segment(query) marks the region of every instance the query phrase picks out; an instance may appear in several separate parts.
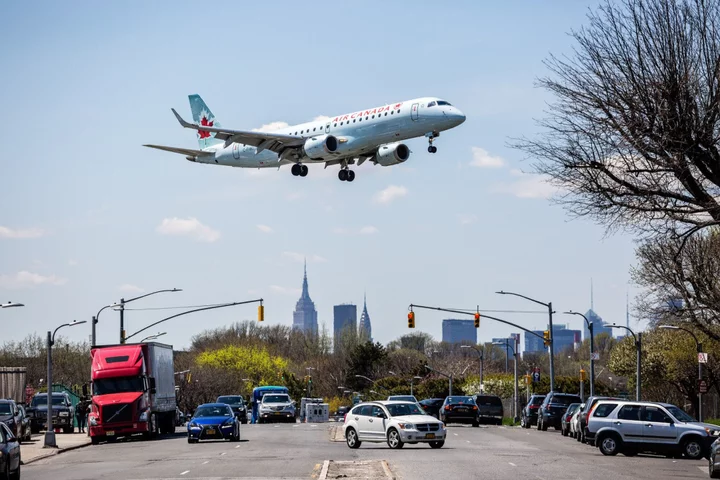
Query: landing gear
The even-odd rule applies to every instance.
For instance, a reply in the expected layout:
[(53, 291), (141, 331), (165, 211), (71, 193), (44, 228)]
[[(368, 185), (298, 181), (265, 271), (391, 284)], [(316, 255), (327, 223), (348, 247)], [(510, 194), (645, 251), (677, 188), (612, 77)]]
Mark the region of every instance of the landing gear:
[(338, 174), (338, 176), (339, 180), (344, 181), (352, 182), (355, 178), (355, 174), (354, 171), (347, 169), (341, 169)]
[(308, 167), (305, 165), (295, 163), (291, 168), (291, 172), (293, 176), (299, 176), (303, 177), (307, 176), (308, 172)]
[(437, 147), (433, 146), (433, 142), (436, 137), (439, 136), (439, 132), (432, 132), (425, 135), (428, 139), (429, 144), (428, 148), (428, 152), (431, 153), (436, 153), (437, 151)]
[(431, 153), (436, 153), (437, 151), (437, 147), (430, 145), (428, 148), (428, 152)]

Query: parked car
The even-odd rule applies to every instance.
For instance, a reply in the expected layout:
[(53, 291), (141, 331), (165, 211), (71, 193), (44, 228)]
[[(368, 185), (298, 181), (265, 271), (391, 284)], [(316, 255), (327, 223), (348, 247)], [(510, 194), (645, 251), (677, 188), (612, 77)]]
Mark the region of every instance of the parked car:
[(346, 413), (347, 414), (351, 407), (347, 406), (339, 406), (337, 410), (334, 415), (336, 421), (340, 421), (340, 420), (344, 421), (345, 417)]
[(498, 425), (502, 425), (504, 413), (502, 401), (500, 397), (493, 395), (482, 395), (480, 394), (472, 396), (478, 408), (478, 419), (480, 423), (487, 422)]
[(550, 392), (545, 398), (538, 410), (538, 415), (537, 426), (538, 430), (546, 431), (549, 426), (554, 427), (558, 431), (561, 427), (561, 419), (570, 404), (575, 403), (582, 403), (582, 399), (578, 395), (552, 392)]
[(396, 395), (392, 396), (388, 396), (387, 401), (401, 401), (412, 402), (417, 403), (418, 402), (415, 396), (411, 395)]
[(625, 456), (633, 456), (640, 452), (649, 452), (670, 455), (683, 455), (690, 459), (699, 459), (703, 457), (711, 457), (711, 444), (720, 434), (720, 426), (701, 423), (676, 406), (664, 403), (624, 401), (620, 400), (600, 400), (589, 415), (586, 437), (597, 445), (603, 455), (612, 456), (622, 452)]
[(570, 423), (570, 436), (574, 438), (580, 442), (580, 425), (579, 421), (580, 419), (580, 415), (585, 406), (584, 402), (575, 412), (572, 417)]
[(295, 423), (295, 402), (291, 400), (288, 394), (284, 393), (268, 393), (263, 396), (258, 408), (259, 417), (257, 422), (262, 423), (278, 421)]
[(0, 422), (0, 471), (7, 480), (19, 480), (21, 471), (21, 451), (19, 443), (16, 437), (10, 430), (5, 423)]
[[(69, 395), (65, 392), (52, 392), (53, 418), (53, 423), (54, 427), (62, 428), (64, 433), (72, 433), (74, 429), (74, 425), (73, 420), (75, 416), (75, 409), (70, 399)], [(39, 393), (33, 396), (28, 412), (31, 418), (31, 428), (33, 433), (37, 433), (42, 429), (47, 428), (47, 393)]]
[(429, 399), (420, 400), (419, 404), (426, 413), (439, 419), (439, 411), (442, 406), (444, 402), (444, 398), (429, 398)]
[(406, 444), (428, 443), (431, 448), (440, 448), (444, 445), (447, 433), (443, 423), (428, 415), (415, 402), (379, 401), (357, 404), (346, 416), (343, 431), (348, 447), (353, 449), (359, 448), (363, 441), (372, 442), (386, 442), (390, 448), (399, 449)]
[(573, 416), (579, 409), (582, 404), (580, 403), (573, 403), (568, 406), (565, 412), (562, 416), (561, 423), (561, 432), (563, 436), (568, 436), (570, 433), (571, 421)]
[(224, 403), (211, 403), (201, 405), (196, 409), (194, 415), (188, 423), (188, 443), (196, 443), (200, 440), (209, 439), (228, 439), (231, 441), (239, 441), (240, 437), (240, 424), (231, 407)]
[(475, 427), (479, 427), (478, 416), (478, 408), (471, 396), (449, 396), (446, 397), (440, 410), (439, 419), (446, 424), (451, 423), (470, 423)]
[(593, 396), (586, 399), (585, 406), (579, 415), (579, 436), (578, 440), (582, 443), (586, 443), (587, 421), (588, 415), (597, 403), (598, 401), (603, 400), (624, 400), (619, 398), (613, 397)]
[(18, 437), (18, 441), (31, 441), (31, 421), (29, 417), (26, 412), (24, 405), (17, 405), (20, 412), (22, 416), (22, 427), (20, 430)]
[(709, 463), (709, 474), (710, 478), (720, 478), (720, 439), (713, 441), (708, 461)]
[(23, 416), (14, 400), (6, 399), (2, 399), (0, 402), (0, 421), (5, 423), (5, 424), (13, 434), (13, 435), (19, 439), (22, 435), (23, 421)]
[(227, 395), (225, 396), (219, 396), (216, 401), (218, 403), (224, 403), (230, 405), (234, 413), (239, 419), (242, 424), (247, 424), (248, 420), (247, 407), (243, 395)]
[(537, 395), (533, 394), (530, 398), (527, 404), (523, 409), (521, 413), (521, 426), (526, 429), (529, 428), (537, 423), (538, 415), (538, 411), (540, 406), (543, 402), (545, 398), (545, 395)]

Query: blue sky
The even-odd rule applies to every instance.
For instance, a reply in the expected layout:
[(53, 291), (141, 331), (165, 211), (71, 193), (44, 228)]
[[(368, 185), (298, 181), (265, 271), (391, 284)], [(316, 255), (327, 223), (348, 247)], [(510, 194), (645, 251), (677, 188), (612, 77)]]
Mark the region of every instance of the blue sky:
[[(307, 257), (310, 291), (322, 322), (332, 327), (332, 305), (348, 301), (360, 304), (365, 290), (376, 339), (385, 343), (408, 332), (405, 319), (409, 302), (458, 308), (534, 309), (534, 305), (492, 293), (503, 288), (553, 302), (557, 310), (587, 310), (590, 278), (594, 277), (596, 310), (606, 319), (624, 322), (629, 269), (634, 259), (632, 238), (621, 235), (605, 237), (603, 228), (585, 220), (573, 220), (546, 199), (553, 190), (531, 175), (523, 154), (506, 146), (509, 138), (536, 133), (535, 122), (549, 98), (533, 81), (546, 73), (542, 63), (549, 53), (568, 52), (572, 44), (566, 32), (583, 24), (588, 4), (579, 1), (509, 2), (355, 2), (329, 8), (298, 7), (296, 2), (276, 2), (271, 10), (252, 3), (144, 2), (17, 2), (4, 5), (0, 21), (0, 56), (5, 74), (0, 98), (4, 111), (0, 229), (0, 299), (26, 303), (26, 308), (1, 310), (5, 342), (45, 331), (72, 319), (87, 320), (103, 305), (152, 290), (179, 287), (183, 293), (160, 295), (132, 304), (136, 308), (213, 303), (264, 297), (267, 324), (290, 324), (301, 286), (303, 257)], [(143, 148), (143, 142), (196, 148), (195, 134), (178, 126), (169, 108), (189, 117), (188, 94), (200, 93), (223, 125), (245, 130), (277, 122), (295, 123), (421, 96), (440, 96), (462, 109), (468, 121), (437, 139), (438, 154), (428, 155), (424, 139), (408, 141), (413, 153), (408, 163), (390, 169), (365, 163), (357, 169), (354, 183), (338, 182), (336, 169), (311, 168), (307, 178), (293, 177), (287, 168), (259, 172), (189, 163), (182, 156)], [(194, 333), (256, 316), (252, 305), (183, 317), (162, 326), (166, 342), (185, 348)], [(98, 327), (99, 342), (117, 342), (118, 313), (105, 311)], [(173, 311), (128, 311), (128, 334)], [(417, 312), (417, 329), (440, 337), (442, 314)], [(544, 316), (507, 314), (506, 318), (534, 329), (544, 327)], [(479, 338), (507, 336), (512, 329), (484, 321)], [(63, 332), (75, 340), (87, 339), (88, 325)], [(580, 328), (576, 317), (558, 320)]]

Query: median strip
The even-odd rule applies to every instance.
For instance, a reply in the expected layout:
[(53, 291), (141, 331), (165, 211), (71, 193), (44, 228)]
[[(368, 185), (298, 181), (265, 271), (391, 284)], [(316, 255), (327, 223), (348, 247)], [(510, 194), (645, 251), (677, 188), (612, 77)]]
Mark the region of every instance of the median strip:
[(318, 479), (321, 480), (340, 478), (351, 480), (353, 479), (376, 480), (395, 479), (396, 477), (392, 472), (385, 460), (351, 461), (343, 461), (325, 460)]

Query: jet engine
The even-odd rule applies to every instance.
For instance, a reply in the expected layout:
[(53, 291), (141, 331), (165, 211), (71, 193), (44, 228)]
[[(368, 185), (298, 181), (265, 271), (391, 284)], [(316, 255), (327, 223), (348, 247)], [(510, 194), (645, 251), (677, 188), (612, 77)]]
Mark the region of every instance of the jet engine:
[(393, 143), (380, 146), (376, 154), (376, 162), (382, 166), (391, 166), (405, 162), (410, 157), (410, 150), (405, 144), (397, 142), (399, 143)]
[(302, 148), (304, 155), (311, 159), (317, 160), (321, 160), (329, 157), (331, 153), (336, 152), (338, 148), (338, 139), (332, 135), (324, 135), (308, 138)]

